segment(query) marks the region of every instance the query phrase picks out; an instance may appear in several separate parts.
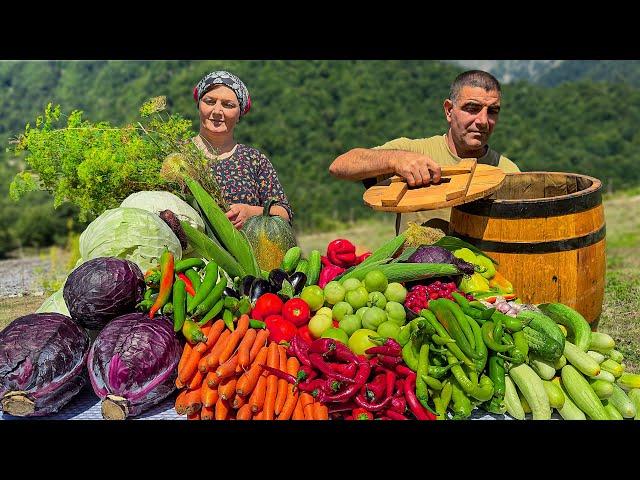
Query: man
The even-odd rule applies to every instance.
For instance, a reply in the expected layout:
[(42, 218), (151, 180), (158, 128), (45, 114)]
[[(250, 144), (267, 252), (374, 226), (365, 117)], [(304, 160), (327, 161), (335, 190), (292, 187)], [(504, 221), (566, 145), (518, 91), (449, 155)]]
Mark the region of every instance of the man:
[[(507, 173), (519, 172), (519, 168), (510, 160), (488, 147), (488, 141), (497, 123), (501, 106), (501, 91), (499, 82), (489, 73), (472, 69), (457, 76), (451, 86), (449, 98), (444, 101), (443, 108), (449, 128), (445, 134), (419, 139), (397, 138), (373, 149), (355, 148), (337, 157), (329, 168), (330, 173), (337, 178), (354, 181), (362, 181), (367, 188), (396, 174), (403, 177), (411, 188), (439, 182), (441, 174), (440, 165), (457, 165), (463, 158), (475, 158), (480, 163), (499, 167)], [(442, 229), (446, 234), (451, 208), (404, 214), (401, 230), (405, 229), (409, 221)]]

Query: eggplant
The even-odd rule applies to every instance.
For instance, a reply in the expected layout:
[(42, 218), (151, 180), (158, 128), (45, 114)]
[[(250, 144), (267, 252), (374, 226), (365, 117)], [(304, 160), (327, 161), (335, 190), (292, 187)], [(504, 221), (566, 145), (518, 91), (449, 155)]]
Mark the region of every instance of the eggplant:
[(244, 277), (240, 283), (239, 288), (239, 292), (241, 296), (249, 296), (250, 294), (252, 284), (255, 279), (255, 277), (251, 275), (248, 275)]
[(275, 293), (279, 292), (282, 288), (283, 282), (286, 280), (290, 282), (289, 276), (284, 270), (280, 269), (273, 269), (269, 274), (269, 282), (271, 286), (272, 291)]
[(255, 303), (259, 297), (266, 293), (271, 293), (271, 288), (270, 283), (266, 280), (260, 278), (256, 278), (251, 286), (250, 295), (249, 293), (249, 298), (252, 304), (256, 304)]
[(232, 298), (240, 299), (240, 295), (237, 291), (230, 287), (225, 287), (223, 291), (223, 296), (228, 297), (234, 297)]
[(307, 280), (307, 275), (303, 272), (295, 272), (289, 277), (289, 281), (294, 289), (295, 296), (301, 292), (304, 287)]

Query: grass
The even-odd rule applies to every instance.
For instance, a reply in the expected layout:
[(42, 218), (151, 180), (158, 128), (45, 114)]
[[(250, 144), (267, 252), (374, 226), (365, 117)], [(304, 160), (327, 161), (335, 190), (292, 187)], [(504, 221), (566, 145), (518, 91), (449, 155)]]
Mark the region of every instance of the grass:
[[(640, 211), (640, 192), (632, 192), (636, 195), (620, 194), (605, 198), (604, 202), (607, 231), (607, 269), (603, 310), (598, 326), (598, 330), (609, 334), (615, 339), (617, 347), (624, 356), (627, 370), (638, 373), (640, 369), (640, 217), (631, 215), (631, 211)], [(380, 218), (363, 221), (348, 225), (338, 231), (298, 236), (298, 242), (307, 256), (312, 249), (317, 249), (325, 255), (327, 243), (337, 238), (347, 238), (357, 246), (359, 251), (376, 249), (391, 238), (395, 233), (394, 215), (381, 215)], [(40, 306), (46, 297), (25, 296), (20, 298), (0, 299), (0, 330), (18, 316), (31, 312)]]

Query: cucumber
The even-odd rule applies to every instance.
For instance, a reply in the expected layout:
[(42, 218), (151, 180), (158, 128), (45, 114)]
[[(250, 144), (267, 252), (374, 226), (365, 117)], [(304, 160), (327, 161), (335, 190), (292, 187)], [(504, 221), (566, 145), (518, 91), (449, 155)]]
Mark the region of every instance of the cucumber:
[(542, 380), (551, 380), (556, 375), (556, 370), (552, 364), (552, 363), (545, 360), (534, 355), (529, 355), (529, 364)]
[(606, 354), (610, 351), (615, 348), (615, 342), (613, 338), (609, 335), (605, 333), (599, 332), (592, 332), (591, 337), (589, 348), (590, 350), (594, 350), (604, 354)]
[(600, 373), (601, 369), (600, 364), (590, 356), (572, 343), (568, 341), (565, 342), (564, 354), (567, 359), (567, 361), (588, 377), (595, 377)]
[(606, 381), (610, 383), (615, 383), (616, 379), (610, 372), (601, 369), (600, 373), (598, 375), (590, 377), (592, 379), (598, 380), (602, 380)]
[(294, 246), (287, 250), (283, 258), (281, 265), (281, 269), (290, 274), (294, 272), (302, 256), (302, 249), (298, 246)]
[(525, 414), (530, 414), (532, 413), (531, 408), (528, 403), (526, 399), (522, 394), (523, 393), (519, 393), (519, 399), (522, 406), (523, 410)]
[(540, 313), (528, 310), (523, 310), (518, 314), (516, 318), (527, 321), (528, 319), (528, 326), (533, 329), (540, 332), (545, 333), (559, 344), (562, 350), (564, 347), (565, 338), (560, 329), (557, 323), (547, 316)]
[(636, 388), (633, 388), (628, 394), (629, 399), (632, 401), (636, 409), (636, 414), (634, 418), (634, 420), (640, 420), (640, 389)]
[(322, 264), (321, 263), (321, 253), (317, 250), (312, 250), (308, 258), (309, 265), (308, 268), (306, 286), (315, 285), (317, 284), (319, 277)]
[(613, 393), (613, 383), (608, 382), (604, 380), (589, 379), (589, 383), (599, 399), (603, 400), (609, 398)]
[(522, 330), (529, 346), (529, 351), (541, 358), (552, 362), (558, 359), (562, 356), (564, 342), (562, 345), (547, 334), (534, 329), (529, 326), (525, 326)]
[(549, 420), (551, 417), (551, 411), (548, 397), (542, 380), (529, 365), (524, 363), (509, 369), (509, 375), (516, 385), (524, 397), (531, 408), (532, 414), (534, 420)]
[(519, 420), (525, 420), (525, 414), (517, 391), (515, 385), (509, 375), (505, 375), (505, 392), (504, 401), (506, 408), (507, 413), (513, 418)]
[(301, 272), (305, 274), (306, 277), (308, 271), (309, 263), (307, 259), (301, 258), (303, 259), (300, 259), (295, 269), (295, 272)]
[(574, 366), (567, 364), (561, 371), (562, 384), (572, 401), (592, 420), (608, 420), (609, 416), (602, 403), (586, 379)]
[(609, 420), (622, 420), (624, 419), (622, 415), (610, 401), (604, 400), (603, 403), (604, 407), (607, 412), (609, 416)]
[(567, 362), (566, 357), (563, 355), (561, 355), (558, 359), (554, 361), (553, 365), (556, 370), (561, 370), (561, 368), (565, 366)]
[(616, 384), (626, 391), (629, 391), (633, 389), (640, 389), (640, 374), (635, 374), (627, 372), (623, 372), (621, 376), (615, 380)]
[(612, 360), (618, 363), (622, 363), (624, 359), (624, 357), (622, 353), (617, 350), (613, 349), (608, 352), (607, 356)]
[(614, 375), (614, 377), (619, 378), (624, 372), (624, 366), (610, 359), (607, 359), (601, 363), (600, 366), (602, 370), (606, 370)]
[(578, 348), (585, 352), (589, 349), (591, 338), (591, 328), (589, 324), (580, 313), (568, 306), (561, 303), (546, 303), (537, 306), (541, 311), (555, 322), (566, 327), (568, 331), (568, 336)]
[(552, 382), (559, 387), (562, 392), (564, 396), (564, 402), (562, 407), (557, 410), (558, 412), (564, 420), (586, 420), (585, 414), (575, 404), (571, 399), (562, 384), (560, 377), (555, 377)]
[(562, 408), (564, 404), (565, 400), (565, 396), (560, 387), (555, 383), (549, 380), (543, 380), (543, 384), (545, 388), (549, 401), (550, 406), (558, 410)]
[(602, 363), (605, 359), (605, 355), (599, 352), (591, 350), (588, 350), (586, 353), (595, 360), (598, 364)]
[(618, 385), (614, 383), (613, 386), (613, 393), (609, 399), (608, 399), (611, 404), (613, 404), (620, 414), (625, 418), (632, 418), (637, 414), (636, 408), (634, 404), (629, 398), (625, 392)]

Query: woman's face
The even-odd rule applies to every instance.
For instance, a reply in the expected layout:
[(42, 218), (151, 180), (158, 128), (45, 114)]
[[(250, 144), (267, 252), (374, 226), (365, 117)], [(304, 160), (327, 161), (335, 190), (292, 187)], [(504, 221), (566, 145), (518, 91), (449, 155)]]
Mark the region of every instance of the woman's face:
[(240, 116), (240, 108), (238, 100), (233, 90), (223, 85), (215, 85), (206, 93), (202, 97), (199, 104), (200, 120), (202, 127), (208, 131), (215, 134), (231, 134)]

